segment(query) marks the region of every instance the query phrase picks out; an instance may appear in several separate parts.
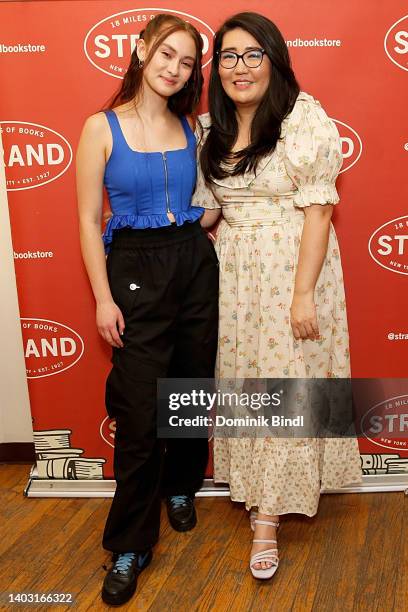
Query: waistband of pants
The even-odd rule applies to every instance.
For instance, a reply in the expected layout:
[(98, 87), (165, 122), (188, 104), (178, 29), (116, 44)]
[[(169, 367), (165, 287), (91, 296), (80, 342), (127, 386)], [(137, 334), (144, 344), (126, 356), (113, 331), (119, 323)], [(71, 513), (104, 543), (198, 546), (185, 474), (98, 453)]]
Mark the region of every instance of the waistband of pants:
[(140, 246), (149, 247), (159, 247), (188, 240), (204, 232), (198, 219), (192, 223), (186, 222), (182, 225), (177, 225), (173, 222), (171, 225), (155, 228), (137, 229), (125, 228), (113, 231), (113, 239), (111, 249), (131, 249)]

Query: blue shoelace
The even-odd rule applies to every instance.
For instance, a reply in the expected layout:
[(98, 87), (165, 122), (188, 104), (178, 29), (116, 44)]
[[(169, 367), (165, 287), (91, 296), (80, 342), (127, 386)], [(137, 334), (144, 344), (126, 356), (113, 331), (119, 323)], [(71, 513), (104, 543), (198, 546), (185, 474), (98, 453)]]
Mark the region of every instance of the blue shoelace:
[[(117, 560), (114, 565), (113, 571), (116, 573), (120, 573), (125, 572), (129, 569), (132, 562), (136, 557), (136, 553), (131, 552), (129, 553), (120, 553)], [(140, 554), (138, 560), (138, 567), (140, 570), (143, 566), (149, 554), (148, 550), (144, 555)]]
[(171, 503), (175, 508), (181, 507), (187, 503), (188, 497), (187, 495), (175, 495), (177, 496), (172, 496), (170, 497)]
[(123, 553), (119, 554), (117, 561), (115, 563), (113, 571), (116, 573), (120, 573), (125, 572), (130, 568), (132, 562), (136, 557), (136, 553), (135, 553), (129, 552), (131, 553)]

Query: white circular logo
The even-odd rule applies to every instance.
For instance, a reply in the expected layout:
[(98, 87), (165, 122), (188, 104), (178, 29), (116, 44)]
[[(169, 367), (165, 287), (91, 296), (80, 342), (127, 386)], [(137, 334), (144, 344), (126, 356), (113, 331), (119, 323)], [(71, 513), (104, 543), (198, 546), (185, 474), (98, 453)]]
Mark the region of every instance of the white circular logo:
[(75, 365), (83, 355), (84, 349), (84, 343), (80, 335), (71, 328), (61, 323), (45, 319), (29, 318), (21, 318), (21, 324), (26, 364), (27, 379), (46, 377), (59, 374)]
[(19, 121), (0, 121), (0, 128), (3, 141), (4, 161), (6, 176), (6, 186), (8, 191), (18, 191), (40, 187), (57, 179), (66, 172), (72, 161), (73, 155), (71, 146), (65, 137), (48, 127), (35, 123)]
[(366, 412), (361, 419), (361, 430), (366, 438), (376, 445), (385, 448), (391, 449), (395, 451), (396, 448), (406, 450), (408, 447), (407, 433), (408, 429), (408, 417), (407, 413), (408, 405), (408, 395), (404, 395), (393, 397), (383, 401), (375, 405)]
[(377, 264), (386, 269), (404, 275), (408, 275), (408, 215), (406, 215), (387, 222), (374, 231), (369, 240), (368, 247), (370, 255)]
[(102, 438), (110, 447), (114, 448), (114, 444), (116, 428), (116, 421), (111, 419), (108, 415), (103, 420), (100, 426), (100, 434)]
[(393, 24), (389, 29), (385, 36), (384, 43), (384, 48), (387, 55), (392, 62), (400, 68), (408, 72), (408, 15), (406, 15)]
[(204, 21), (190, 14), (171, 9), (157, 8), (138, 8), (114, 14), (107, 17), (100, 21), (91, 28), (84, 39), (84, 49), (86, 56), (93, 66), (112, 77), (122, 79), (128, 67), (131, 54), (135, 47), (141, 30), (145, 28), (148, 22), (158, 14), (167, 13), (175, 15), (192, 24), (200, 33), (203, 40), (203, 68), (211, 61), (212, 41), (215, 33)]
[(339, 174), (344, 173), (355, 165), (361, 157), (363, 147), (361, 138), (353, 128), (347, 124), (337, 119), (331, 119), (336, 123), (339, 133), (342, 145), (343, 165)]

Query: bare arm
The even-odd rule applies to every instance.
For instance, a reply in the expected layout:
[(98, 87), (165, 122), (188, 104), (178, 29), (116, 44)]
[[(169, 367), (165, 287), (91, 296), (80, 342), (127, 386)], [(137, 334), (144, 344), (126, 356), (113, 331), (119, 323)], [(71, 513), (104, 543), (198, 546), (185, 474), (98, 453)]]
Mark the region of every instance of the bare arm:
[(200, 219), (200, 223), (202, 227), (207, 228), (211, 227), (215, 224), (219, 217), (221, 213), (221, 209), (219, 208), (217, 209), (206, 209), (204, 213)]
[(304, 208), (305, 219), (299, 252), (298, 265), (295, 280), (294, 293), (291, 308), (291, 322), (294, 335), (296, 339), (317, 339), (319, 335), (316, 308), (314, 302), (314, 291), (327, 251), (333, 205), (316, 204)]
[(77, 176), (77, 189), (80, 231), (80, 239), (82, 254), (96, 302), (97, 310), (96, 314), (98, 331), (106, 341), (113, 346), (119, 347), (123, 346), (119, 333), (123, 333), (124, 323), (122, 314), (113, 300), (108, 282), (103, 244), (101, 236), (101, 220), (103, 200), (103, 179), (105, 167), (105, 162), (110, 146), (110, 138), (108, 126), (105, 117), (100, 113), (89, 118), (86, 122), (83, 129), (78, 147), (76, 160)]

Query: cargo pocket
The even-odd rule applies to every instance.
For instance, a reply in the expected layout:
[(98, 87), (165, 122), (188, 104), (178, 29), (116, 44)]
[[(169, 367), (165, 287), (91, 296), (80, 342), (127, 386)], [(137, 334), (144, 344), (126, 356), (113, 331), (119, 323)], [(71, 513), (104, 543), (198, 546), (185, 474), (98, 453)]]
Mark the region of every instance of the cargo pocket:
[(127, 316), (131, 313), (133, 308), (139, 297), (142, 290), (142, 284), (136, 273), (132, 273), (131, 268), (134, 266), (129, 266), (121, 252), (112, 252), (108, 254), (107, 265), (107, 270), (109, 285), (113, 299), (122, 312), (123, 316)]

